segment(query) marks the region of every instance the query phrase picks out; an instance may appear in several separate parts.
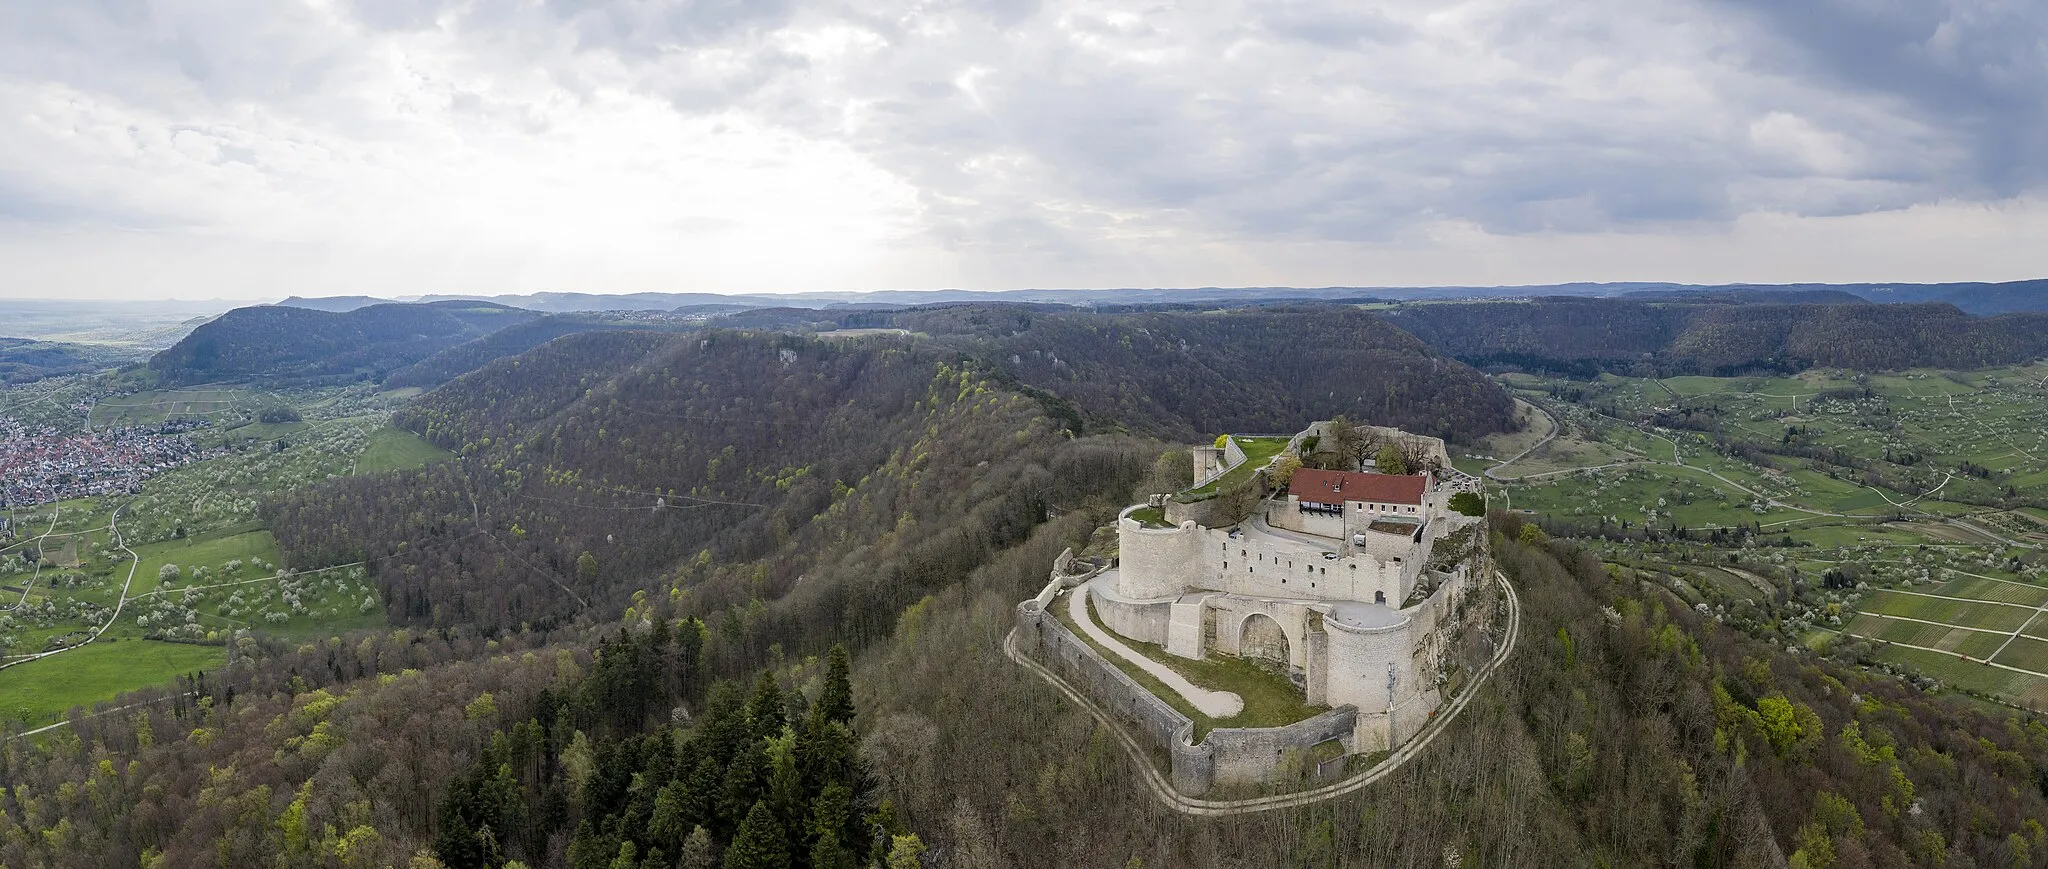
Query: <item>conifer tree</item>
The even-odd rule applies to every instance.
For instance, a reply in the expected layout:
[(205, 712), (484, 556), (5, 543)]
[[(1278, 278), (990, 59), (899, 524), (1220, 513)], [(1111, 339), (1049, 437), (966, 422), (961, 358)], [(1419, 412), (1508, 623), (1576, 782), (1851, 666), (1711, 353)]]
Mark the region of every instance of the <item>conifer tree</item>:
[(828, 654), (827, 669), (819, 699), (812, 711), (813, 716), (828, 721), (836, 721), (851, 727), (855, 713), (850, 682), (850, 664), (848, 652), (843, 645), (834, 645)]
[(727, 851), (722, 864), (723, 869), (788, 869), (791, 865), (787, 842), (781, 827), (764, 801), (753, 804)]

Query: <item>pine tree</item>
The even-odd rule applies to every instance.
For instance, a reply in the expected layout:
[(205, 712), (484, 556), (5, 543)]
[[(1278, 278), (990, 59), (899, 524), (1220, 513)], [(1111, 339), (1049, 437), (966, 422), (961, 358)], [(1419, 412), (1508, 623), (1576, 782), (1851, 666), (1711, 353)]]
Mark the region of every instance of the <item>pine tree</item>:
[(764, 801), (755, 803), (748, 812), (723, 860), (723, 869), (788, 869), (792, 863), (783, 831)]
[(810, 869), (856, 869), (857, 865), (856, 858), (852, 851), (844, 847), (836, 833), (828, 830), (819, 838), (810, 851)]
[(818, 701), (812, 710), (813, 717), (829, 721), (836, 721), (851, 727), (855, 714), (850, 681), (850, 663), (847, 651), (843, 645), (835, 645), (828, 654), (827, 670)]
[(764, 671), (757, 681), (754, 693), (747, 703), (746, 714), (752, 737), (757, 740), (771, 738), (779, 734), (786, 723), (786, 703), (779, 685), (771, 671)]
[(680, 854), (679, 862), (681, 869), (712, 869), (716, 864), (714, 857), (714, 847), (710, 832), (701, 825), (694, 828), (685, 841)]

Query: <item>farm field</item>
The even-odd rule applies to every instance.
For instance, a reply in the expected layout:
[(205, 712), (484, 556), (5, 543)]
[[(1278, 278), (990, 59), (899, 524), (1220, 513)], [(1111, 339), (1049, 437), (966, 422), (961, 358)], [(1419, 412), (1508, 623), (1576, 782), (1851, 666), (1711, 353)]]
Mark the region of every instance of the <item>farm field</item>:
[[(2048, 362), (1979, 371), (1914, 370), (1870, 375), (1816, 369), (1794, 376), (1565, 379), (1527, 374), (1502, 375), (1502, 384), (1561, 419), (1560, 441), (1595, 442), (1613, 451), (1561, 450), (1559, 465), (1582, 464), (1577, 472), (1541, 476), (1545, 450), (1536, 450), (1488, 482), (1512, 508), (1542, 514), (1553, 533), (1607, 536), (1602, 556), (1718, 618), (1823, 650), (1842, 643), (1869, 664), (1909, 672), (1991, 700), (2048, 709), (2048, 680), (1983, 662), (2048, 674), (2048, 548)], [(1724, 559), (1777, 589), (1769, 596), (1711, 564)], [(1848, 580), (1822, 588), (1822, 575), (1849, 570)], [(1620, 458), (1616, 467), (1592, 467), (1607, 455)], [(1485, 469), (1469, 454), (1461, 470)]]
[[(89, 402), (75, 386), (40, 384), (41, 393), (6, 392), (7, 408), (26, 408), (82, 427), (89, 411), (93, 426), (150, 424), (195, 417), (212, 423), (186, 435), (214, 450), (214, 457), (158, 473), (144, 480), (139, 491), (7, 509), (16, 537), (0, 540), (0, 662), (25, 661), (0, 670), (0, 715), (37, 725), (56, 720), (73, 705), (88, 705), (222, 661), (222, 646), (244, 631), (305, 640), (387, 625), (382, 600), (361, 564), (295, 573), (280, 569), (277, 543), (257, 513), (270, 494), (333, 476), (411, 468), (449, 457), (447, 453), (388, 425), (389, 409), (400, 396), (357, 387), (291, 392), (222, 387), (155, 391)], [(24, 661), (24, 655), (64, 648), (46, 659)]]
[(453, 454), (436, 446), (409, 432), (387, 426), (372, 432), (357, 460), (356, 472), (364, 474), (419, 467), (427, 464), (452, 458)]
[(61, 720), (72, 706), (88, 707), (124, 692), (157, 685), (180, 675), (218, 668), (226, 662), (222, 647), (143, 640), (95, 643), (55, 657), (25, 664), (0, 673), (6, 704), (0, 713), (30, 729)]
[(233, 387), (148, 391), (108, 398), (93, 405), (89, 422), (93, 428), (154, 424), (175, 418), (202, 418), (222, 422), (264, 406), (280, 403), (279, 399), (264, 391)]

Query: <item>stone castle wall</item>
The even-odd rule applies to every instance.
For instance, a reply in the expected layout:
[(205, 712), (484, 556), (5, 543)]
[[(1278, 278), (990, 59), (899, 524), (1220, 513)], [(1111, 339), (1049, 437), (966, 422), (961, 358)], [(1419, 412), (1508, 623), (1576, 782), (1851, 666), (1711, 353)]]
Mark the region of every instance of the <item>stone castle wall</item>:
[(1056, 617), (1032, 599), (1018, 605), (1017, 626), (1019, 648), (1091, 694), (1099, 706), (1132, 728), (1141, 742), (1169, 752), (1174, 744), (1192, 741), (1192, 721), (1106, 660), (1092, 646), (1068, 630)]
[(1206, 557), (1209, 533), (1199, 525), (1182, 524), (1170, 529), (1147, 528), (1137, 521), (1125, 516), (1119, 519), (1119, 583), (1121, 596), (1135, 600), (1143, 600), (1178, 597), (1188, 587), (1200, 587), (1214, 581), (1214, 573)]
[(1278, 728), (1221, 728), (1212, 730), (1201, 743), (1192, 742), (1193, 722), (1105, 659), (1095, 648), (1071, 632), (1035, 598), (1021, 602), (1017, 609), (1017, 647), (1091, 695), (1099, 707), (1130, 728), (1142, 744), (1164, 751), (1170, 762), (1170, 779), (1176, 791), (1197, 797), (1220, 785), (1249, 785), (1274, 782), (1290, 759), (1302, 757), (1319, 744), (1337, 738), (1349, 753), (1358, 710), (1348, 707), (1335, 708), (1306, 720)]
[(1209, 734), (1206, 743), (1211, 746), (1211, 784), (1216, 786), (1265, 784), (1274, 782), (1277, 774), (1286, 771), (1289, 763), (1300, 764), (1314, 746), (1337, 739), (1349, 755), (1358, 711), (1347, 706), (1335, 708), (1300, 722), (1276, 728), (1216, 729)]
[(1128, 599), (1099, 587), (1104, 584), (1085, 586), (1091, 595), (1099, 622), (1116, 634), (1130, 639), (1162, 645), (1167, 645), (1173, 599), (1143, 600)]
[(1119, 595), (1132, 600), (1153, 600), (1175, 597), (1190, 589), (1223, 591), (1238, 595), (1295, 599), (1374, 601), (1382, 593), (1388, 606), (1398, 606), (1421, 570), (1422, 558), (1413, 554), (1402, 562), (1384, 561), (1368, 553), (1357, 552), (1334, 559), (1323, 558), (1324, 546), (1267, 536), (1230, 538), (1228, 530), (1186, 525), (1168, 529), (1148, 528), (1127, 517), (1119, 519)]

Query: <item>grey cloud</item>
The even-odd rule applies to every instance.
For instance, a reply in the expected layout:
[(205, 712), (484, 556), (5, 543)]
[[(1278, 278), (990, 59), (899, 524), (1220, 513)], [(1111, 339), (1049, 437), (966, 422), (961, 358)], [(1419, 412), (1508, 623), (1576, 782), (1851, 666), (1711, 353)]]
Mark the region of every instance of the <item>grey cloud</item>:
[(2022, 0), (1952, 0), (1946, 3), (1852, 2), (1842, 0), (1784, 3), (1771, 0), (1721, 0), (1727, 7), (1741, 10), (1757, 23), (1760, 40), (1752, 55), (1756, 64), (1785, 74), (1823, 82), (1832, 89), (1895, 101), (1918, 120), (1944, 129), (1971, 152), (1967, 178), (1992, 195), (2011, 196), (2048, 180), (2048, 5)]
[[(298, 5), (255, 0), (196, 3), (172, 17), (139, 2), (0, 1), (11, 31), (0, 35), (0, 73), (118, 95), (169, 114), (246, 104), (268, 107), (339, 136), (379, 140), (394, 123), (352, 90), (387, 37), (411, 50), (449, 52), (458, 80), (426, 82), (439, 112), (416, 123), (495, 124), (505, 136), (555, 132), (523, 76), (581, 99), (608, 88), (632, 89), (692, 116), (738, 115), (816, 139), (841, 142), (916, 188), (925, 232), (944, 246), (1002, 257), (1113, 257), (1122, 234), (1178, 234), (1192, 238), (1387, 241), (1434, 220), (1469, 221), (1496, 233), (1655, 231), (1677, 224), (1720, 224), (1757, 211), (1828, 216), (2029, 193), (2048, 181), (2048, 7), (2019, 1), (1540, 0), (1444, 19), (1429, 0), (1248, 2), (1189, 8), (1072, 0), (541, 0), (350, 0), (357, 28), (336, 28)], [(55, 214), (61, 189), (18, 200), (24, 213)], [(882, 46), (816, 49), (850, 29)]]

